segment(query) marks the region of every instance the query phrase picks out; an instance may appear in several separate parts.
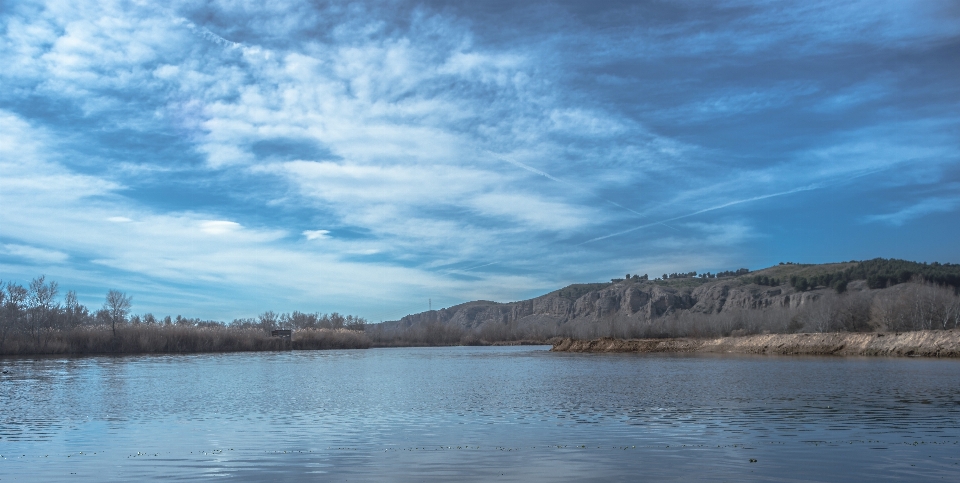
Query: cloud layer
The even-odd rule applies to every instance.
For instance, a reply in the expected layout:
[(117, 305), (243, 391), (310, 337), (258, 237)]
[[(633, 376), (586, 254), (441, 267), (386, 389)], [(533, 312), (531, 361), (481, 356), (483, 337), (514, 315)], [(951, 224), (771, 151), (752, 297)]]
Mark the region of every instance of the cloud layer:
[(22, 282), (42, 273), (80, 291), (82, 301), (97, 306), (108, 287), (132, 292), (137, 310), (228, 319), (267, 310), (340, 310), (380, 320), (423, 309), (428, 297), (441, 306), (474, 299), (515, 300), (573, 283), (638, 273), (756, 268), (785, 260), (815, 262), (880, 256), (959, 262), (956, 187), (960, 180), (959, 12), (952, 4), (719, 2), (697, 5), (576, 2), (465, 6), (457, 2), (333, 2), (321, 7), (297, 2), (242, 3), (60, 2), (24, 1), (3, 9), (0, 83), (0, 275)]

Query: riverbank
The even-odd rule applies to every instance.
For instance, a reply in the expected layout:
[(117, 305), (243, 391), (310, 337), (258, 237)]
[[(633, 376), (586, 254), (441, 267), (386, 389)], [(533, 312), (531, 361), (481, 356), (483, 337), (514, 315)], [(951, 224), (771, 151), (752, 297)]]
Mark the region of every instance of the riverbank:
[(272, 337), (269, 332), (257, 328), (203, 327), (152, 324), (148, 325), (127, 325), (117, 328), (115, 332), (106, 326), (79, 327), (70, 329), (41, 329), (32, 333), (18, 332), (7, 335), (0, 340), (0, 356), (47, 355), (125, 354), (226, 352), (343, 349), (365, 349), (371, 346), (370, 339), (361, 331), (342, 329), (305, 329), (294, 331), (290, 339)]
[(625, 339), (603, 338), (591, 340), (562, 339), (554, 344), (551, 351), (560, 352), (627, 352), (650, 353), (666, 352), (689, 353), (732, 353), (755, 354), (798, 355), (883, 356), (940, 357), (960, 357), (960, 329), (940, 331), (921, 331), (894, 333), (825, 333), (771, 334), (709, 339), (676, 338), (672, 339)]

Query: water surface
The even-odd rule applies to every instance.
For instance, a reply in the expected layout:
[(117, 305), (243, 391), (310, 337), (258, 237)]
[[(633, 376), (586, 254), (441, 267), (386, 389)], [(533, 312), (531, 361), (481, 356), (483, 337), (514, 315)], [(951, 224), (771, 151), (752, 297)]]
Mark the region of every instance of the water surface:
[(0, 481), (111, 481), (224, 478), (234, 481), (490, 481), (655, 481), (676, 480), (843, 481), (960, 480), (960, 361), (923, 359), (549, 353), (545, 347), (370, 349), (371, 350), (25, 359), (0, 359), (0, 451)]

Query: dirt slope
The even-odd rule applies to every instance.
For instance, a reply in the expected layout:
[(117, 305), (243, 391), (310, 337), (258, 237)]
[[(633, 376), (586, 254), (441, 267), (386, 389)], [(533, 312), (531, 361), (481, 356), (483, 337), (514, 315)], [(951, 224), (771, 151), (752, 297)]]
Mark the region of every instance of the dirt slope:
[(715, 339), (618, 339), (606, 338), (590, 340), (563, 339), (553, 346), (552, 351), (569, 352), (682, 352), (808, 355), (954, 357), (960, 357), (960, 331), (956, 330), (940, 331), (922, 331), (898, 333), (877, 333), (775, 334), (738, 337), (726, 337)]

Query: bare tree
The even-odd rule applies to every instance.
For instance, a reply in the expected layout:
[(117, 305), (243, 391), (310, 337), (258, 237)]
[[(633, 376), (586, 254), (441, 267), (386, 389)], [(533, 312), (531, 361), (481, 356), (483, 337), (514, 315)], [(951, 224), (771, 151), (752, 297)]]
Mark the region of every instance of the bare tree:
[(931, 285), (911, 284), (907, 287), (899, 287), (897, 291), (891, 290), (877, 295), (873, 309), (873, 316), (889, 330), (903, 331), (910, 330), (923, 330), (956, 328), (960, 322), (960, 297), (956, 296), (952, 289)]
[(29, 286), (28, 297), (28, 329), (31, 336), (36, 342), (38, 350), (42, 350), (42, 347), (46, 345), (46, 341), (42, 340), (42, 335), (49, 332), (52, 312), (58, 309), (55, 300), (60, 288), (56, 281), (45, 282), (45, 276), (41, 275), (32, 280)]
[(75, 327), (81, 324), (89, 315), (88, 310), (86, 307), (79, 303), (76, 292), (71, 290), (65, 295), (64, 308), (64, 312), (65, 318), (64, 322), (67, 327)]
[(876, 324), (871, 324), (871, 309), (872, 297), (868, 294), (861, 292), (855, 293), (844, 293), (838, 296), (834, 294), (833, 328), (840, 331), (851, 332), (867, 332), (875, 329)]
[(272, 311), (266, 311), (258, 316), (259, 325), (263, 331), (269, 332), (277, 328), (279, 321), (279, 315)]
[(874, 297), (873, 303), (871, 309), (871, 317), (883, 330), (896, 331), (907, 330), (906, 317), (905, 311), (901, 309), (902, 303), (900, 297), (896, 297), (888, 293), (883, 293)]
[(338, 329), (343, 328), (346, 320), (344, 316), (343, 316), (337, 312), (333, 312), (330, 316), (330, 321), (333, 329)]
[(28, 293), (21, 286), (14, 283), (8, 283), (5, 285), (0, 281), (0, 349), (7, 340), (7, 335), (16, 326), (19, 319), (24, 299)]
[(808, 303), (804, 310), (804, 315), (807, 322), (807, 326), (819, 333), (829, 332), (833, 328), (837, 310), (834, 297), (822, 297)]
[(45, 276), (41, 275), (31, 281), (29, 289), (29, 302), (31, 307), (40, 308), (50, 310), (54, 305), (54, 300), (59, 292), (59, 288), (56, 281), (52, 281), (48, 283), (45, 282)]
[(943, 329), (946, 330), (952, 328), (960, 328), (960, 297), (954, 296), (952, 303), (949, 304), (947, 311), (947, 315)]
[(112, 289), (108, 291), (103, 309), (106, 311), (110, 321), (114, 337), (116, 336), (116, 327), (117, 323), (124, 323), (131, 308), (131, 303), (132, 297), (128, 296), (124, 293), (117, 290)]
[(350, 315), (346, 316), (345, 328), (350, 330), (359, 331), (364, 331), (367, 321), (361, 317), (357, 317)]
[(4, 289), (3, 294), (0, 298), (2, 305), (0, 305), (0, 348), (6, 340), (7, 335), (17, 327), (23, 315), (26, 306), (27, 290), (19, 284), (8, 282), (5, 287), (0, 284), (0, 288)]

